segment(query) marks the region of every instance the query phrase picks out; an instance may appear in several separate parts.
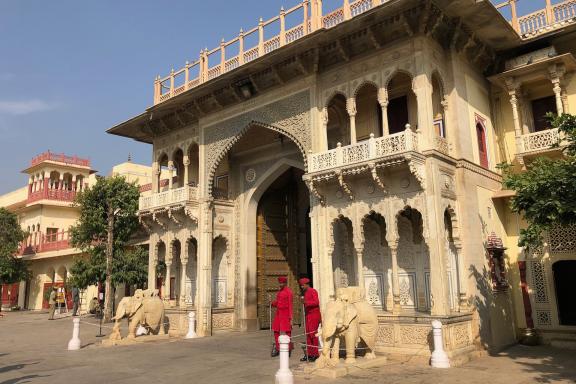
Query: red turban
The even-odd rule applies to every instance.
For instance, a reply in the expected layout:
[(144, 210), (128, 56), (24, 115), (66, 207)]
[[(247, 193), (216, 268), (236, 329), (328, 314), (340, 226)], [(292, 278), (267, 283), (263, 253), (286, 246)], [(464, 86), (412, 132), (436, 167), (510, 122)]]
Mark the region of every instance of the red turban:
[(286, 284), (287, 282), (287, 277), (283, 276), (279, 276), (281, 277), (278, 277), (278, 282), (282, 284)]
[(307, 278), (302, 278), (300, 279), (299, 280), (299, 285), (309, 284), (310, 282), (311, 281)]

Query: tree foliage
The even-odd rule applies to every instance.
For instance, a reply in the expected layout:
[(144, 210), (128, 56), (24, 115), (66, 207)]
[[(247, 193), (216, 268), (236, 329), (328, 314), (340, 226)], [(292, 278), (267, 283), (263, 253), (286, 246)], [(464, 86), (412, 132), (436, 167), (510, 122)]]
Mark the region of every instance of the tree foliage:
[[(143, 287), (148, 278), (148, 251), (140, 247), (130, 248), (119, 249), (115, 251), (112, 267), (112, 282), (115, 287), (121, 284), (126, 284), (132, 286)], [(104, 283), (106, 276), (106, 261), (104, 249), (99, 247), (94, 249), (87, 257), (79, 257), (75, 259), (70, 271), (71, 273), (70, 284), (84, 290), (89, 286)]]
[(576, 116), (567, 114), (556, 117), (551, 115), (548, 116), (553, 127), (558, 129), (566, 144), (563, 158), (555, 158), (539, 157), (529, 164), (525, 172), (514, 172), (510, 165), (503, 165), (504, 175), (504, 188), (513, 190), (517, 193), (511, 200), (511, 211), (521, 214), (528, 224), (527, 228), (520, 230), (519, 246), (539, 246), (543, 240), (543, 233), (556, 225), (565, 226), (576, 223)]
[(115, 176), (108, 178), (99, 177), (95, 185), (85, 190), (76, 197), (75, 205), (80, 208), (80, 217), (77, 224), (71, 228), (71, 237), (72, 245), (90, 253), (96, 248), (105, 247), (108, 234), (108, 211), (115, 212), (114, 229), (114, 249), (121, 248), (126, 244), (139, 227), (137, 215), (139, 194), (139, 189), (135, 184), (126, 182), (125, 177)]
[(91, 285), (104, 282), (106, 278), (106, 244), (108, 236), (108, 215), (110, 211), (114, 212), (112, 276), (114, 286), (120, 283), (135, 284), (140, 284), (142, 280), (140, 271), (145, 270), (147, 276), (147, 258), (142, 257), (141, 251), (135, 251), (127, 248), (127, 244), (139, 228), (139, 224), (137, 216), (139, 193), (139, 189), (135, 184), (126, 182), (123, 177), (116, 176), (108, 178), (98, 178), (96, 184), (78, 195), (75, 203), (80, 209), (80, 217), (76, 226), (71, 228), (71, 238), (72, 245), (83, 250), (88, 256), (76, 259), (71, 269), (72, 283), (80, 288), (85, 288)]
[(19, 245), (25, 238), (26, 234), (21, 228), (17, 216), (4, 208), (0, 208), (0, 257), (12, 257), (17, 253)]
[(0, 298), (2, 295), (2, 284), (11, 284), (26, 280), (31, 276), (26, 262), (21, 258), (16, 256), (20, 243), (26, 238), (26, 234), (21, 228), (17, 216), (4, 208), (0, 208)]
[(115, 255), (113, 266), (112, 280), (114, 285), (117, 285), (123, 283), (132, 286), (137, 286), (142, 288), (148, 279), (148, 251), (140, 247), (134, 247), (121, 250)]

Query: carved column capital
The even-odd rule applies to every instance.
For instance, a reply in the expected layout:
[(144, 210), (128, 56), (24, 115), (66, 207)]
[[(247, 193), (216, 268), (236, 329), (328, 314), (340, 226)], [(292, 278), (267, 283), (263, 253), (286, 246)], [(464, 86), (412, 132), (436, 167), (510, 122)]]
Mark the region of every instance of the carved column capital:
[(348, 98), (346, 104), (346, 109), (350, 117), (356, 116), (357, 112), (356, 104), (356, 100), (355, 97), (350, 97), (352, 98)]

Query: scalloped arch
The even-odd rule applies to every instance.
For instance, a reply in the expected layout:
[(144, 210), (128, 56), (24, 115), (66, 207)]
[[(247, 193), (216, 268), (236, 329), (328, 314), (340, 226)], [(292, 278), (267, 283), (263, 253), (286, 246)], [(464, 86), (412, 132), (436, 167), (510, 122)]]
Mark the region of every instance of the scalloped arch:
[(290, 132), (284, 129), (268, 124), (256, 121), (253, 120), (244, 127), (219, 153), (208, 174), (208, 195), (211, 195), (212, 191), (215, 173), (220, 163), (237, 142), (253, 127), (259, 127), (269, 129), (281, 134), (287, 137), (294, 142), (299, 149), (303, 157), (305, 171), (307, 171), (307, 157), (305, 148), (301, 142)]

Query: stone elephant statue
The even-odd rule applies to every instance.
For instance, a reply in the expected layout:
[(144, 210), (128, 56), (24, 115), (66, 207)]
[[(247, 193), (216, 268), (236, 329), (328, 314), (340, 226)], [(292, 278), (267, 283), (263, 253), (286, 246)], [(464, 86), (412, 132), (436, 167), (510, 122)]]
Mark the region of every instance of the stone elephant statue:
[(364, 290), (359, 287), (338, 288), (336, 299), (328, 303), (322, 314), (323, 325), (321, 335), (323, 346), (320, 356), (316, 361), (316, 368), (333, 367), (339, 363), (339, 356), (340, 346), (344, 340), (346, 352), (346, 363), (355, 363), (356, 349), (361, 339), (367, 347), (365, 358), (372, 359), (376, 357), (374, 353), (378, 324), (378, 320), (375, 309), (364, 299)]
[(129, 325), (128, 338), (135, 338), (138, 326), (141, 325), (146, 328), (153, 334), (163, 335), (165, 333), (164, 326), (164, 304), (158, 295), (158, 289), (153, 289), (144, 290), (138, 289), (132, 297), (124, 297), (117, 306), (116, 314), (114, 318), (115, 322), (114, 329), (109, 339), (118, 340), (122, 339), (119, 331), (121, 320), (127, 316)]

